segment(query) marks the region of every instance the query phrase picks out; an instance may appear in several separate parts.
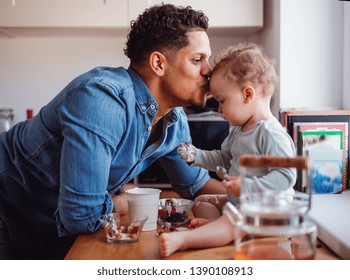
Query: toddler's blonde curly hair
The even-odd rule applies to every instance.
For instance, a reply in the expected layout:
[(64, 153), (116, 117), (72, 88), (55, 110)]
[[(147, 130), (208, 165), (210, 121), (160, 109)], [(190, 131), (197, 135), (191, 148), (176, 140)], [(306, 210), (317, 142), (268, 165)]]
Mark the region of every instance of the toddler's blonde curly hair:
[(279, 80), (275, 68), (275, 61), (266, 55), (262, 46), (254, 43), (240, 43), (240, 44), (226, 48), (214, 60), (215, 65), (212, 72), (223, 69), (228, 78), (233, 78), (240, 86), (244, 86), (250, 83), (255, 87), (262, 86), (264, 96), (265, 95), (272, 95)]

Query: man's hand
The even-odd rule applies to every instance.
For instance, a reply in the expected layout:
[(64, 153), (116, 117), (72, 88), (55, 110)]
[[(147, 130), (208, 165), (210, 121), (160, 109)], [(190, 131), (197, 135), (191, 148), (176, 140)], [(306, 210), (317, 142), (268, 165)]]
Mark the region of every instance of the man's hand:
[(114, 203), (114, 208), (113, 212), (128, 212), (128, 206), (127, 197), (127, 193), (122, 193), (117, 195), (116, 195), (112, 197), (113, 205)]
[(177, 150), (179, 154), (184, 161), (189, 164), (191, 164), (194, 162), (195, 162), (196, 153), (196, 149), (194, 145), (187, 143), (189, 142), (181, 143)]
[(135, 184), (127, 183), (129, 184), (125, 184), (120, 190), (120, 194), (113, 196), (112, 199), (114, 206), (114, 211), (112, 212), (128, 212), (128, 208), (127, 193), (125, 192), (128, 188), (129, 189), (137, 187)]

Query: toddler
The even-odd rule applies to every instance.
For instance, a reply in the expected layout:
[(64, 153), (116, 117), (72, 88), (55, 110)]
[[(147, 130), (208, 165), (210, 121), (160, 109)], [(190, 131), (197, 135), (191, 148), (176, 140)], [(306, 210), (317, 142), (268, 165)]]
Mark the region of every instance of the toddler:
[[(270, 109), (270, 104), (273, 93), (278, 80), (272, 60), (266, 56), (261, 46), (251, 43), (247, 43), (229, 47), (220, 54), (216, 59), (210, 82), (210, 92), (219, 103), (219, 109), (232, 126), (228, 135), (222, 144), (220, 150), (205, 151), (199, 149), (188, 143), (182, 144), (178, 150), (181, 158), (193, 166), (199, 166), (214, 171), (219, 164), (229, 170), (223, 181), (223, 186), (227, 188), (229, 195), (203, 195), (196, 198), (193, 210), (196, 219), (192, 220), (190, 226), (193, 230), (188, 231), (165, 233), (160, 236), (160, 251), (162, 256), (166, 257), (178, 250), (183, 250), (189, 248), (198, 248), (222, 246), (234, 239), (234, 230), (226, 215), (221, 215), (222, 206), (229, 200), (233, 204), (239, 203), (240, 188), (239, 165), (239, 159), (242, 154), (261, 155), (267, 155), (281, 157), (295, 157), (295, 148), (292, 140), (272, 113)], [(296, 171), (292, 168), (266, 169), (262, 170), (256, 169), (255, 174), (250, 174), (247, 183), (251, 189), (266, 190), (283, 190), (291, 194), (295, 193), (293, 187), (296, 180)]]

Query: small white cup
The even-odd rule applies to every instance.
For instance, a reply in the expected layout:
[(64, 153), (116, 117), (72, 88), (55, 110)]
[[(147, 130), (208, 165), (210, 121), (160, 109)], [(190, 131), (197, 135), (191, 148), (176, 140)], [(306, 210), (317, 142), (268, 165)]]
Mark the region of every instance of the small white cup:
[(161, 190), (152, 188), (140, 188), (136, 187), (131, 189), (126, 190), (128, 202), (129, 211), (142, 214), (147, 215), (148, 218), (143, 227), (141, 231), (146, 231), (155, 230), (157, 227), (158, 211), (158, 207), (160, 195)]

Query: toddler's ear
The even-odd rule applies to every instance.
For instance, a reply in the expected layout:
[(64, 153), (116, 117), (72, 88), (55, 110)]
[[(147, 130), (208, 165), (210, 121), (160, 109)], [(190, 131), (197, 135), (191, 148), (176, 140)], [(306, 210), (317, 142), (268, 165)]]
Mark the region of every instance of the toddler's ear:
[(255, 98), (255, 91), (253, 87), (249, 85), (250, 86), (245, 86), (243, 89), (244, 98), (244, 102), (248, 104)]

